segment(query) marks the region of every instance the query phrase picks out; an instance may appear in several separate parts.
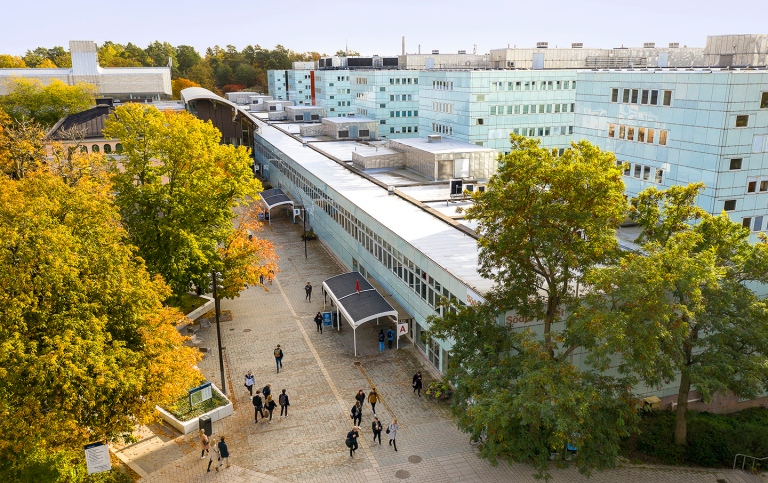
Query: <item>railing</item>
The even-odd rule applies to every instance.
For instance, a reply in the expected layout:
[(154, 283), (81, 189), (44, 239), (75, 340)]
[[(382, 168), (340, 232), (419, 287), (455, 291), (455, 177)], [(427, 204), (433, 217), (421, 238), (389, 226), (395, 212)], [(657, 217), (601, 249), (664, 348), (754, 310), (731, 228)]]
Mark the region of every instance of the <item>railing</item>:
[(759, 461), (768, 460), (768, 457), (759, 458), (743, 454), (737, 454), (734, 459), (733, 469), (736, 470), (737, 461), (740, 456), (743, 458), (742, 463), (741, 470), (745, 470), (744, 469), (747, 459), (752, 459), (752, 470), (754, 470), (755, 464)]

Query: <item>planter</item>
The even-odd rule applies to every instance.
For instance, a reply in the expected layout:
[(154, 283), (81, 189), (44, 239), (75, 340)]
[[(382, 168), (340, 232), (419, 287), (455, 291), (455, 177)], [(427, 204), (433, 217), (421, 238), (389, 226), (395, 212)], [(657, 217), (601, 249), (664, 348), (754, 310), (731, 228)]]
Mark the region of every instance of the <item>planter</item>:
[(233, 404), (227, 397), (222, 394), (214, 384), (210, 386), (223, 398), (227, 400), (228, 404), (221, 406), (199, 416), (186, 421), (181, 421), (165, 410), (156, 405), (156, 409), (160, 414), (163, 420), (178, 431), (185, 435), (198, 430), (199, 426), (198, 419), (202, 416), (208, 416), (214, 422), (229, 416), (233, 415)]
[(214, 305), (214, 300), (212, 297), (201, 295), (200, 297), (209, 300), (201, 306), (186, 315), (192, 321), (194, 321), (201, 316), (212, 309)]

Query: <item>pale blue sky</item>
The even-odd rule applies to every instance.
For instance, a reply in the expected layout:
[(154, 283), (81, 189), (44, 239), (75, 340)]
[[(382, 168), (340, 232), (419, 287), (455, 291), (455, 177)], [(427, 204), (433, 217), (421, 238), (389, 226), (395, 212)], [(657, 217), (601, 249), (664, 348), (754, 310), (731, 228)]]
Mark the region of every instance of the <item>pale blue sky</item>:
[(406, 52), (415, 54), (420, 44), (422, 54), (437, 48), (442, 53), (454, 53), (462, 48), (470, 53), (476, 43), (478, 54), (506, 46), (533, 47), (537, 41), (548, 41), (550, 46), (569, 46), (571, 42), (583, 42), (585, 47), (641, 46), (643, 42), (655, 42), (659, 47), (674, 42), (693, 47), (704, 47), (707, 35), (743, 33), (768, 33), (768, 4), (763, 0), (718, 0), (671, 0), (659, 2), (623, 0), (534, 0), (524, 1), (478, 0), (382, 0), (269, 1), (225, 2), (193, 0), (66, 0), (42, 0), (37, 2), (2, 0), (0, 8), (4, 21), (0, 33), (0, 53), (19, 55), (38, 46), (68, 46), (68, 40), (94, 40), (100, 45), (106, 40), (122, 43), (132, 42), (144, 48), (153, 40), (192, 45), (202, 54), (207, 46), (232, 44), (241, 49), (250, 43), (272, 48), (279, 43), (295, 51), (315, 51), (330, 54), (346, 45), (365, 54), (391, 55), (401, 53), (401, 36), (406, 36)]

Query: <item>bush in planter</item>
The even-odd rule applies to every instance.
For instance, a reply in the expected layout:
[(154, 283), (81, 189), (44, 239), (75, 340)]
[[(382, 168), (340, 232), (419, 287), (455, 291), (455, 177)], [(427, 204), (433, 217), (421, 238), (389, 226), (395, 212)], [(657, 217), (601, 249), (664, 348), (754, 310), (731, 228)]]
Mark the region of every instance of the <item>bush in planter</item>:
[(317, 237), (313, 230), (309, 230), (302, 233), (301, 238), (303, 240), (313, 240), (317, 238)]
[(435, 381), (430, 383), (425, 393), (437, 399), (446, 399), (452, 396), (453, 392), (452, 386), (444, 379), (440, 381)]

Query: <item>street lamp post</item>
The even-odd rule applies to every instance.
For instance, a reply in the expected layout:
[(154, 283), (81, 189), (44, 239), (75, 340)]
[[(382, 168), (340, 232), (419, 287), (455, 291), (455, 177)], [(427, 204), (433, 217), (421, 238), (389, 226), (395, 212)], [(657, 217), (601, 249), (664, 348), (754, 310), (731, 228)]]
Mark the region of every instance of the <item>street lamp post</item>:
[(302, 208), (303, 212), (302, 216), (303, 220), (303, 235), (304, 233), (303, 239), (304, 237), (305, 261), (308, 257), (307, 254), (307, 243), (306, 222), (306, 209)]
[(221, 275), (215, 271), (212, 271), (212, 276), (213, 294), (215, 306), (215, 314), (218, 349), (219, 361), (221, 378), (222, 390), (225, 396), (227, 394), (222, 351), (222, 347), (220, 325), (220, 300), (218, 296), (218, 286), (217, 275)]

